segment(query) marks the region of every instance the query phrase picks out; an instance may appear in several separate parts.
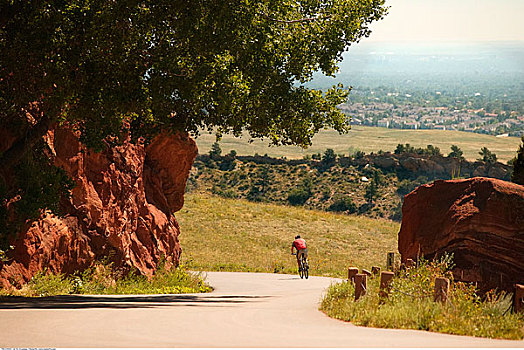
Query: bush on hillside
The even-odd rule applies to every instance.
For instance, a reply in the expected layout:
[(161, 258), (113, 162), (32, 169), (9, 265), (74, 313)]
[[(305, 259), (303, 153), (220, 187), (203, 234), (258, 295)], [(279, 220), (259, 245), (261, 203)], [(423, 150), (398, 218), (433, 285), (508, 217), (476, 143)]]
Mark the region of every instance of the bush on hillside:
[(389, 218), (394, 221), (400, 222), (402, 219), (402, 202), (399, 202), (392, 210), (391, 214)]
[(339, 197), (334, 200), (334, 201), (328, 208), (329, 211), (354, 213), (357, 211), (357, 207), (354, 203), (350, 197)]
[(215, 185), (214, 184), (211, 190), (212, 193), (224, 198), (230, 198), (235, 199), (239, 197), (238, 193), (232, 189), (223, 189)]
[(397, 191), (398, 195), (404, 196), (412, 191), (419, 186), (427, 183), (428, 182), (428, 178), (424, 176), (419, 176), (417, 179), (413, 180), (406, 179), (401, 181), (398, 186)]
[(306, 177), (299, 186), (293, 189), (289, 192), (287, 200), (292, 205), (303, 205), (312, 195), (312, 189), (313, 183), (311, 178)]
[(310, 192), (305, 189), (301, 187), (300, 187), (292, 189), (289, 193), (287, 200), (292, 205), (301, 205), (305, 203), (311, 196), (311, 192)]

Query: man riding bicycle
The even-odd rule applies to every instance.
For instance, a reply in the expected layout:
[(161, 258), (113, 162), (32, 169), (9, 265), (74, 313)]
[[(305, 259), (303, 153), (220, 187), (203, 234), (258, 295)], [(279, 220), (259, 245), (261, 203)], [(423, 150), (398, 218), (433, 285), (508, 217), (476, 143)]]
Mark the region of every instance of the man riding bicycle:
[(307, 252), (307, 248), (305, 240), (300, 237), (298, 234), (292, 244), (291, 251), (292, 255), (293, 254), (295, 248), (297, 251), (297, 255), (296, 253), (297, 259), (297, 263), (300, 270), (300, 259), (303, 254), (306, 260), (308, 256)]

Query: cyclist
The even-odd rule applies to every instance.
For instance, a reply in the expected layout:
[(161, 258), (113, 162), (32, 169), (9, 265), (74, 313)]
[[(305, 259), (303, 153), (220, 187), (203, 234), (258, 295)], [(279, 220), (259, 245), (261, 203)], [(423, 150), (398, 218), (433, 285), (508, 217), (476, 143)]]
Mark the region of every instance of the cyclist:
[(296, 253), (298, 266), (300, 269), (300, 259), (303, 254), (306, 259), (308, 258), (307, 249), (306, 241), (299, 236), (298, 234), (292, 244), (291, 250), (291, 254), (293, 254), (294, 250), (292, 249), (297, 249), (297, 255)]

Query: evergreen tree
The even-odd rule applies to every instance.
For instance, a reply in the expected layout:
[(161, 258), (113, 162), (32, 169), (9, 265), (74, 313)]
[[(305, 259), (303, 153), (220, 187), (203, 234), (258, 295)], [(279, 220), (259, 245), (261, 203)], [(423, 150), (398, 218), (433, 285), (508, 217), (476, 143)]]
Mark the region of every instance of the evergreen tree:
[(448, 157), (460, 159), (458, 160), (464, 160), (463, 153), (463, 151), (456, 145), (452, 145), (451, 147), (451, 151), (448, 155)]
[(491, 152), (487, 147), (482, 147), (480, 153), (479, 151), (480, 158), (477, 159), (480, 161), (482, 161), (488, 164), (492, 164), (496, 163), (497, 159), (497, 158), (496, 154)]
[(219, 160), (222, 152), (221, 148), (218, 142), (214, 142), (216, 143), (213, 143), (211, 149), (209, 153), (210, 158), (216, 161)]
[(524, 185), (524, 137), (523, 135), (521, 139), (522, 143), (517, 150), (517, 154), (512, 163), (513, 163), (513, 173), (511, 178), (512, 182), (522, 185)]
[(328, 150), (327, 148), (322, 157), (321, 164), (322, 162), (322, 167), (325, 169), (332, 167), (336, 162), (336, 157), (337, 157), (334, 151), (334, 150), (329, 148)]
[(397, 146), (394, 152), (394, 153), (398, 155), (399, 154), (401, 154), (405, 152), (406, 150), (404, 145), (402, 144), (397, 144)]
[(376, 197), (378, 192), (377, 187), (377, 185), (375, 181), (371, 181), (368, 186), (367, 185), (366, 191), (364, 196), (368, 203), (373, 203)]

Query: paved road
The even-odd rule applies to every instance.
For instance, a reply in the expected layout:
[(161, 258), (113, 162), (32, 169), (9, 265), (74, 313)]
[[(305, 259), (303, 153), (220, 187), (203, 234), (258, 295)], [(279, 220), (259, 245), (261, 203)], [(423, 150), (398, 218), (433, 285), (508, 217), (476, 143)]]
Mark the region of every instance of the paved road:
[(445, 335), (419, 331), (391, 330), (359, 327), (329, 318), (317, 310), (322, 291), (334, 280), (328, 278), (312, 277), (308, 280), (302, 280), (296, 276), (275, 274), (221, 273), (208, 273), (208, 281), (216, 288), (213, 293), (185, 295), (123, 296), (66, 296), (32, 300), (28, 299), (0, 300), (0, 347), (7, 347), (524, 347), (524, 341), (501, 341)]

